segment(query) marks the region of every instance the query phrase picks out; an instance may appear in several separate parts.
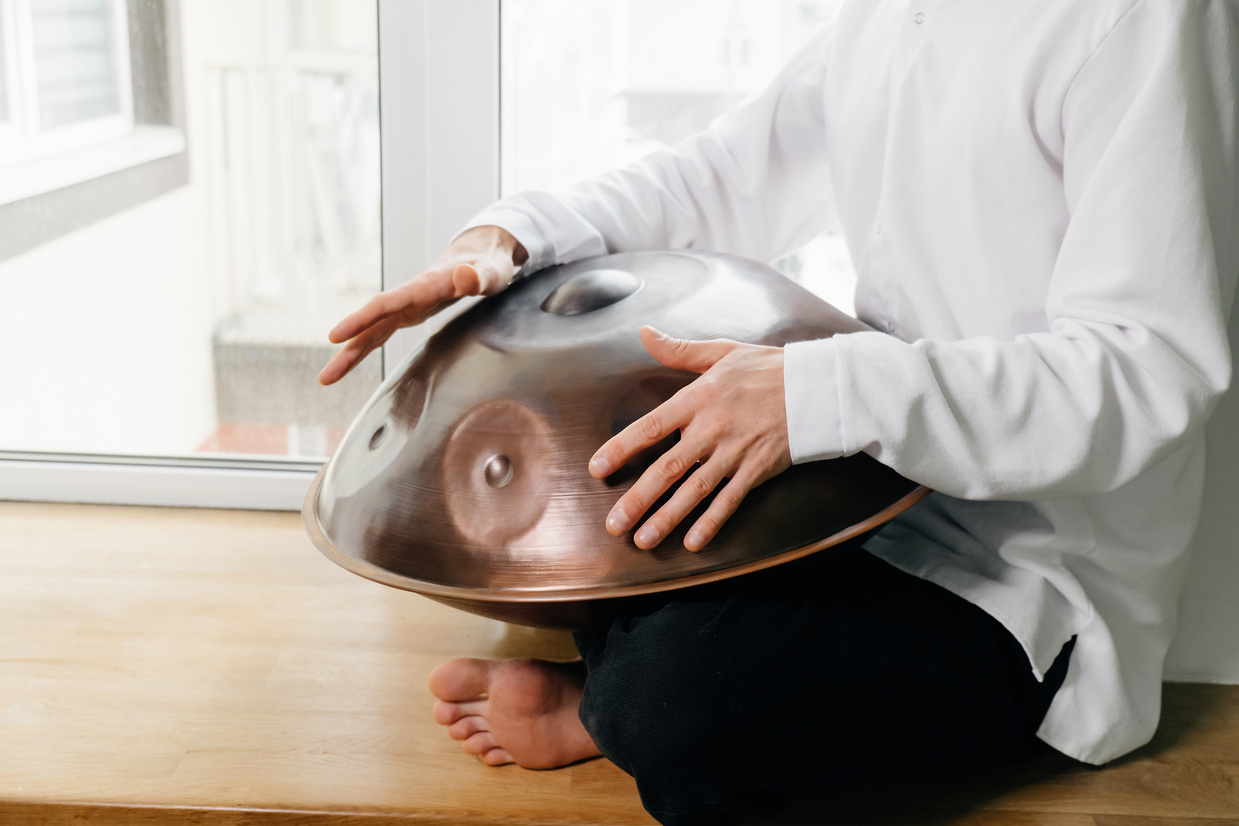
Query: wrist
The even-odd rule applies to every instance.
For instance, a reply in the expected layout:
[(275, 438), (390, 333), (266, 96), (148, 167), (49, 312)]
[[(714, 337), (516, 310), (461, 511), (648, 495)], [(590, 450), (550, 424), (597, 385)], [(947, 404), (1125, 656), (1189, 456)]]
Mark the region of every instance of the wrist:
[(514, 266), (521, 266), (529, 259), (528, 251), (512, 234), (502, 227), (495, 225), (484, 225), (470, 228), (457, 237), (452, 245), (460, 251), (475, 254), (498, 254), (510, 260)]

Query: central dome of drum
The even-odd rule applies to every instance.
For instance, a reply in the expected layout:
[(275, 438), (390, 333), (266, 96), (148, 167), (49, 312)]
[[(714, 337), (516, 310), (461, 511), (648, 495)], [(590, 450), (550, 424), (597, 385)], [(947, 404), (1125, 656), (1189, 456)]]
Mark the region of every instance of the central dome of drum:
[(646, 323), (680, 339), (724, 338), (771, 345), (868, 329), (766, 267), (728, 256), (677, 251), (612, 255), (541, 271), (478, 303), (434, 334), (381, 384), (311, 488), (303, 514), (315, 544), (334, 561), (363, 576), (482, 614), (529, 624), (571, 627), (583, 623), (600, 608), (628, 597), (692, 586), (779, 564), (866, 533), (919, 499), (926, 491), (864, 455), (796, 466), (753, 491), (713, 542), (696, 554), (681, 546), (692, 516), (653, 552), (606, 533), (603, 520), (618, 498), (667, 445), (653, 448), (604, 481), (589, 476), (586, 463), (601, 444), (696, 377), (661, 365), (645, 352), (637, 333)]

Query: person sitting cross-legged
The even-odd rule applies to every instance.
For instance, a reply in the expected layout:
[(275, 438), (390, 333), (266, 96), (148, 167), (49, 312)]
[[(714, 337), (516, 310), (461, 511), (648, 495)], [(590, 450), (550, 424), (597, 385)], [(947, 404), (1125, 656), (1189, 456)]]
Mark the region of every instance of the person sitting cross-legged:
[[(685, 142), (558, 193), (518, 193), (483, 211), (431, 267), (343, 320), (331, 337), (345, 345), (320, 376), (331, 384), (400, 327), (418, 323), (455, 297), (500, 292), (516, 275), (608, 252), (696, 248), (772, 262), (838, 220), (857, 268), (857, 315), (876, 330), (772, 348), (727, 341), (680, 341), (645, 328), (641, 340), (660, 363), (701, 374), (688, 388), (597, 449), (589, 471), (602, 479), (676, 430), (682, 438), (616, 502), (605, 528), (653, 549), (713, 490), (716, 496), (685, 534), (688, 552), (702, 552), (748, 491), (794, 464), (865, 453), (935, 492), (859, 546), (816, 554), (789, 574), (750, 575), (688, 598), (672, 595), (576, 636), (580, 662), (450, 660), (431, 674), (435, 720), (483, 762), (547, 769), (602, 754), (633, 775), (646, 809), (663, 824), (730, 824), (772, 812), (787, 795), (826, 794), (851, 779), (959, 772), (1026, 758), (1045, 744), (1084, 763), (1103, 764), (1149, 741), (1158, 721), (1162, 672), (1203, 489), (1203, 425), (1232, 378), (1226, 325), (1239, 271), (1239, 178), (1237, 174), (1239, 7), (1232, 0), (1038, 0), (854, 0), (761, 92)], [(661, 496), (682, 477), (689, 482), (656, 508)]]

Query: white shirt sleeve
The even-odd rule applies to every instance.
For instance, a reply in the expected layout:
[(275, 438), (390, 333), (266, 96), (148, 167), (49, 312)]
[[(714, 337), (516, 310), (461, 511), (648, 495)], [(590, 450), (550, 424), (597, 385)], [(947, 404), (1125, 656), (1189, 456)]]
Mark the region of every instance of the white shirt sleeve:
[(1225, 317), (1233, 298), (1237, 270), (1236, 107), (1239, 89), (1229, 44), (1234, 17), (1219, 4), (1143, 2), (1125, 16), (1086, 62), (1071, 85), (1063, 111), (1064, 191), (1070, 216), (1045, 303), (1051, 330), (1004, 340), (982, 337), (957, 341), (921, 340), (908, 343), (873, 332), (787, 346), (785, 372), (790, 442), (797, 463), (865, 451), (905, 475), (953, 496), (974, 499), (1036, 499), (1104, 493), (1123, 485), (1158, 462), (1200, 429), (1232, 376)]
[(512, 195), (474, 217), (469, 226), (496, 224), (510, 231), (530, 253), (526, 272), (605, 253), (642, 250), (697, 248), (730, 253), (767, 263), (805, 243), (824, 229), (830, 217), (830, 187), (825, 146), (822, 92), (831, 32), (829, 27), (806, 43), (762, 94), (744, 101), (713, 123), (709, 129), (670, 148), (657, 151), (637, 162), (557, 193), (529, 192)]

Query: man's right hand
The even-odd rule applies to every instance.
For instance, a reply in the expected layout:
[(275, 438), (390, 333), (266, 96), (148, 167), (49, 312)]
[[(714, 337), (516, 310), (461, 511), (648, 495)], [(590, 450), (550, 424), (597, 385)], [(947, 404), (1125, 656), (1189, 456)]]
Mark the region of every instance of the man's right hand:
[(396, 330), (418, 324), (460, 298), (477, 295), (491, 295), (504, 289), (512, 279), (516, 268), (527, 260), (528, 254), (522, 245), (506, 230), (495, 226), (474, 227), (461, 234), (433, 264), (403, 285), (379, 294), (339, 323), (327, 336), (332, 343), (346, 343), (319, 373), (320, 384), (329, 385), (341, 379), (370, 353), (382, 345)]

